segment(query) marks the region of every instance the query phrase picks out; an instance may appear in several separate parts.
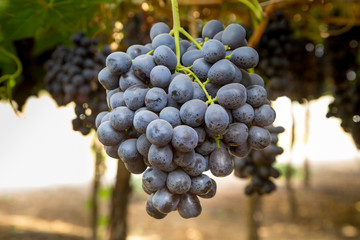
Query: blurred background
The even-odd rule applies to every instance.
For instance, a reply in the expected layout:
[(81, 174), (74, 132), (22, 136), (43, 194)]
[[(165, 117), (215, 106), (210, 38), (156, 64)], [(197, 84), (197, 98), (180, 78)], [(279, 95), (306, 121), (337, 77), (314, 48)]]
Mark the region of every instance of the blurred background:
[[(360, 239), (360, 47), (360, 3), (356, 1), (329, 1), (285, 0), (281, 1), (231, 0), (179, 0), (181, 24), (194, 38), (201, 36), (202, 26), (211, 19), (219, 19), (223, 24), (238, 23), (245, 27), (249, 44), (258, 51), (261, 60), (255, 70), (265, 81), (268, 95), (276, 112), (275, 126), (282, 126), (286, 130), (279, 135), (278, 145), (285, 151), (276, 157), (276, 167), (282, 175), (274, 181), (278, 189), (268, 195), (247, 196), (244, 189), (252, 180), (239, 178), (237, 173), (221, 179), (213, 176), (219, 186), (215, 198), (202, 200), (202, 214), (194, 219), (186, 220), (174, 213), (161, 220), (156, 220), (147, 215), (145, 208), (146, 196), (141, 187), (141, 175), (130, 175), (117, 160), (107, 156), (97, 141), (94, 120), (99, 112), (107, 110), (105, 90), (97, 83), (96, 74), (104, 65), (104, 58), (112, 51), (125, 51), (130, 45), (150, 43), (149, 31), (153, 24), (160, 21), (172, 26), (171, 2), (164, 0), (143, 1), (139, 0), (3, 0), (0, 4), (0, 240), (56, 239), (117, 239), (140, 240), (187, 239), (191, 240), (242, 239), (254, 240), (259, 239), (312, 239), (317, 240)], [(89, 84), (77, 92), (71, 87), (62, 89), (59, 84), (59, 77), (50, 60), (61, 58), (75, 66), (79, 60), (74, 57), (66, 60), (66, 56), (81, 55), (84, 49), (89, 49), (89, 61), (84, 68), (92, 69), (88, 74)], [(86, 71), (74, 68), (68, 71)]]

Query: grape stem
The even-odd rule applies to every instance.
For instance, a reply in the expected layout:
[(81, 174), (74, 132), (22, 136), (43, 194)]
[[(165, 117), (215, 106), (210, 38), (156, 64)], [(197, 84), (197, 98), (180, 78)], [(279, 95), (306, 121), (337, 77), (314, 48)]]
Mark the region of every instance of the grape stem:
[(13, 89), (16, 85), (16, 78), (17, 78), (21, 75), (23, 68), (22, 64), (18, 57), (15, 55), (9, 52), (2, 47), (0, 47), (0, 52), (7, 56), (13, 60), (14, 60), (17, 66), (17, 70), (12, 74), (4, 74), (4, 75), (0, 77), (0, 83), (7, 81), (7, 93), (9, 101), (10, 104), (12, 108), (16, 115), (18, 115), (18, 112), (16, 108), (13, 103), (12, 98), (12, 91)]
[(174, 35), (175, 41), (175, 47), (176, 51), (177, 63), (176, 70), (177, 72), (182, 71), (186, 72), (187, 75), (193, 77), (194, 81), (198, 83), (204, 92), (208, 100), (206, 101), (207, 105), (211, 104), (215, 104), (216, 98), (212, 99), (212, 98), (207, 91), (205, 87), (205, 85), (210, 81), (208, 78), (206, 82), (202, 83), (199, 79), (194, 72), (191, 71), (191, 65), (190, 67), (186, 67), (180, 64), (180, 43), (179, 38), (181, 33), (196, 45), (198, 49), (202, 48), (200, 44), (188, 33), (187, 34), (186, 30), (181, 27), (179, 13), (179, 9), (177, 0), (171, 0), (173, 17), (173, 28), (169, 34)]
[[(263, 14), (261, 6), (257, 3), (258, 4), (248, 1), (250, 0), (237, 0), (242, 3), (250, 9), (253, 13), (258, 21), (261, 21), (262, 19), (262, 14)], [(257, 2), (256, 0), (254, 1)]]
[[(203, 48), (202, 47), (186, 30), (181, 27), (179, 13), (178, 1), (176, 0), (171, 0), (173, 19), (173, 27), (169, 34), (173, 36), (174, 36), (175, 42), (175, 51), (177, 59), (177, 65), (175, 70), (176, 72), (183, 71), (189, 76), (193, 78), (193, 81), (197, 82), (200, 86), (205, 94), (207, 99), (206, 103), (207, 105), (212, 104), (213, 104), (217, 101), (217, 97), (213, 98), (210, 95), (205, 88), (206, 84), (210, 82), (210, 81), (207, 77), (207, 79), (204, 83), (200, 81), (200, 80), (193, 71), (191, 71), (192, 66), (188, 67), (181, 65), (180, 56), (180, 33), (184, 35), (187, 39), (194, 43), (197, 48), (201, 50)], [(214, 138), (217, 143), (217, 148), (220, 148), (220, 140), (222, 139), (222, 135), (215, 137)]]

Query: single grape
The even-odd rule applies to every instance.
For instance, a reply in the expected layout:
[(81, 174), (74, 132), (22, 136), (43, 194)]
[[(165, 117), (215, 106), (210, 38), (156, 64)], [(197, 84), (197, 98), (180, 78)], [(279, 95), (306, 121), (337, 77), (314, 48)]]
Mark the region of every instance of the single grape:
[(209, 63), (214, 63), (220, 60), (225, 58), (226, 54), (226, 51), (224, 46), (220, 41), (213, 39), (206, 41), (202, 47), (202, 53), (204, 60), (208, 62)]
[(127, 162), (124, 163), (124, 165), (129, 172), (135, 174), (140, 174), (144, 172), (146, 170), (147, 166), (144, 162), (143, 158), (137, 158), (135, 161)]
[(206, 103), (198, 99), (193, 99), (186, 102), (181, 106), (180, 111), (180, 115), (182, 122), (191, 127), (197, 127), (203, 124), (204, 122), (205, 113), (207, 109), (207, 107)]
[(211, 104), (207, 109), (205, 115), (205, 123), (208, 129), (215, 134), (217, 133), (221, 133), (223, 131), (228, 127), (229, 123), (229, 118), (227, 113), (225, 109), (221, 106), (217, 104)]
[(114, 52), (107, 56), (106, 61), (106, 65), (110, 72), (119, 75), (128, 72), (132, 64), (132, 58), (127, 54), (123, 52)]
[(152, 49), (146, 46), (141, 45), (137, 44), (133, 45), (131, 45), (126, 51), (126, 53), (132, 58), (130, 59), (135, 59), (136, 57), (141, 55), (146, 54), (152, 50)]
[(152, 69), (156, 66), (154, 59), (154, 57), (150, 55), (140, 55), (134, 59), (132, 65), (132, 69), (135, 75), (140, 79), (144, 81), (148, 81), (150, 78), (150, 73)]
[(110, 97), (109, 104), (111, 109), (114, 109), (121, 106), (125, 106), (124, 95), (124, 93), (122, 92), (117, 92), (111, 95), (113, 96)]
[(188, 174), (182, 170), (180, 169), (176, 169), (168, 174), (166, 182), (166, 185), (169, 191), (174, 194), (183, 194), (189, 191), (190, 187), (191, 187), (192, 181)]
[(177, 108), (173, 107), (166, 107), (160, 111), (159, 115), (160, 119), (163, 119), (170, 123), (173, 128), (179, 125), (181, 125), (180, 111)]
[(146, 136), (146, 134), (143, 134), (139, 136), (136, 141), (136, 146), (137, 150), (142, 156), (147, 158), (148, 156), (148, 154), (151, 144), (148, 140)]
[(173, 135), (173, 129), (170, 123), (169, 123), (165, 120), (161, 119), (157, 119), (152, 121), (148, 124), (148, 125), (146, 129), (146, 136), (149, 141), (153, 144), (159, 146), (164, 146), (168, 144), (172, 139)]
[(115, 145), (113, 146), (104, 146), (105, 151), (107, 155), (113, 158), (118, 159), (119, 159), (118, 152), (119, 145)]
[(227, 149), (223, 148), (217, 148), (210, 154), (209, 163), (209, 167), (212, 174), (217, 177), (224, 177), (228, 175), (233, 171), (234, 167), (234, 163)]
[(223, 24), (218, 20), (210, 20), (210, 21), (206, 23), (202, 29), (202, 38), (214, 38), (215, 35), (221, 31), (223, 31)]
[(150, 168), (147, 168), (142, 177), (142, 185), (152, 193), (154, 193), (164, 187), (166, 184), (167, 179), (168, 175), (167, 173), (162, 171), (159, 169), (152, 167), (148, 167)]
[(231, 60), (234, 64), (240, 68), (245, 69), (253, 68), (256, 67), (259, 61), (259, 56), (256, 50), (250, 47), (246, 47), (248, 46), (244, 47), (241, 47), (234, 50), (231, 54)]
[(192, 99), (193, 93), (192, 80), (187, 75), (183, 74), (179, 74), (172, 80), (170, 84), (168, 89), (168, 93), (171, 97), (173, 99), (177, 102), (180, 103), (184, 103), (189, 100)]
[(212, 179), (206, 175), (204, 174), (202, 174), (200, 175), (191, 179), (191, 184), (190, 191), (192, 194), (199, 195), (204, 195), (208, 193), (212, 188)]
[(153, 49), (155, 50), (159, 47), (164, 45), (168, 47), (174, 52), (175, 52), (175, 41), (173, 37), (170, 34), (166, 33), (162, 33), (160, 34), (159, 34), (153, 39), (152, 44)]
[(124, 92), (124, 100), (126, 105), (129, 109), (134, 110), (134, 111), (143, 106), (144, 106), (145, 102), (145, 96), (149, 89), (146, 85), (142, 84), (138, 84), (130, 87)]
[(135, 75), (133, 71), (130, 71), (126, 73), (121, 75), (119, 82), (120, 89), (123, 91), (126, 91), (129, 87), (140, 84), (141, 84), (145, 83)]
[(231, 48), (229, 49), (234, 49), (240, 47), (244, 42), (246, 35), (246, 31), (241, 25), (237, 24), (230, 24), (225, 28), (221, 38), (221, 42), (225, 45), (227, 45)]
[(196, 217), (200, 215), (202, 210), (200, 202), (197, 196), (189, 193), (186, 193), (181, 195), (180, 201), (178, 204), (178, 211), (181, 217), (186, 218), (191, 218)]
[(103, 121), (105, 122), (101, 123), (97, 130), (97, 134), (99, 141), (103, 144), (107, 146), (113, 146), (119, 144), (125, 137), (125, 132), (120, 132), (113, 128), (110, 122), (111, 121)]
[(274, 121), (276, 116), (276, 114), (274, 110), (270, 105), (266, 104), (263, 105), (259, 107), (254, 110), (254, 123), (259, 126), (263, 127), (271, 125)]
[(200, 154), (204, 156), (206, 156), (208, 155), (216, 149), (217, 145), (213, 138), (208, 138), (210, 139), (207, 139), (200, 145), (196, 147), (195, 151)]
[(133, 125), (136, 130), (141, 133), (146, 133), (147, 126), (150, 125), (148, 124), (154, 120), (159, 119), (159, 117), (154, 113), (148, 110), (142, 110), (144, 111), (139, 111), (135, 113), (133, 120)]
[(247, 103), (251, 105), (251, 106), (255, 108), (260, 106), (266, 103), (267, 99), (267, 94), (266, 89), (258, 85), (253, 85), (248, 87), (247, 88)]
[(98, 75), (98, 79), (101, 85), (107, 90), (111, 90), (115, 89), (119, 87), (119, 78), (120, 76), (116, 74), (112, 74), (107, 67), (105, 67), (100, 71)]
[(180, 201), (180, 196), (182, 195), (173, 194), (166, 189), (167, 188), (162, 188), (155, 193), (152, 198), (152, 203), (155, 208), (159, 211), (163, 213), (169, 213), (177, 208)]
[(152, 144), (150, 147), (148, 154), (148, 159), (150, 164), (154, 167), (166, 172), (170, 172), (176, 169), (177, 165), (173, 162), (173, 153), (172, 149), (170, 145), (167, 145), (163, 147), (155, 146), (157, 145)]
[(168, 87), (171, 81), (171, 74), (170, 70), (166, 67), (162, 65), (158, 65), (153, 68), (150, 73), (150, 80), (151, 84), (155, 87), (159, 87), (165, 89)]
[(107, 111), (102, 111), (104, 112), (100, 112), (96, 117), (95, 123), (96, 127), (97, 129), (101, 123), (101, 121), (104, 117), (106, 115), (110, 113)]
[(162, 88), (154, 87), (155, 88), (151, 88), (147, 93), (145, 97), (145, 103), (146, 107), (152, 111), (156, 112), (160, 112), (161, 110), (167, 106), (167, 94)]
[(146, 212), (152, 217), (156, 219), (162, 219), (168, 215), (166, 214), (161, 212), (156, 208), (153, 206), (152, 199), (154, 194), (151, 194), (148, 198), (146, 204)]
[(193, 150), (189, 152), (184, 152), (176, 151), (175, 149), (173, 160), (175, 164), (181, 167), (185, 167), (189, 165), (194, 162), (195, 152), (194, 150)]
[(175, 68), (177, 65), (177, 58), (175, 54), (172, 49), (168, 47), (163, 45), (156, 48), (153, 54), (155, 63), (158, 65), (163, 65), (165, 66), (171, 71), (175, 70)]
[(249, 153), (251, 149), (251, 147), (248, 142), (245, 142), (239, 146), (234, 147), (230, 147), (230, 153), (234, 156), (240, 158), (246, 157)]
[(202, 81), (206, 81), (208, 76), (208, 72), (212, 65), (203, 58), (199, 58), (194, 61), (192, 66), (192, 70), (198, 78)]
[(203, 58), (203, 54), (201, 50), (196, 49), (194, 50), (189, 50), (183, 54), (183, 55), (181, 59), (182, 64), (187, 67), (193, 65), (194, 61), (200, 58)]
[(229, 130), (225, 133), (223, 137), (223, 141), (229, 146), (237, 146), (241, 145), (247, 140), (248, 136), (248, 126), (242, 123), (237, 123), (237, 122), (229, 125)]
[(179, 125), (174, 128), (173, 131), (172, 146), (177, 150), (183, 152), (187, 152), (191, 151), (197, 146), (198, 142), (198, 137), (196, 132), (193, 128), (186, 125)]
[(116, 130), (121, 131), (122, 131), (129, 128), (133, 125), (134, 112), (124, 106), (122, 106), (115, 108), (110, 114), (110, 121), (112, 125)]
[(156, 23), (151, 27), (150, 32), (150, 39), (152, 40), (158, 35), (164, 33), (169, 33), (170, 31), (170, 29), (168, 25), (162, 22), (157, 22), (159, 23)]
[(215, 181), (216, 180), (211, 179), (212, 185), (212, 186), (209, 192), (203, 195), (199, 195), (199, 197), (207, 199), (214, 197), (216, 194), (217, 189), (217, 185)]
[(222, 86), (223, 85), (233, 82), (235, 78), (235, 69), (233, 65), (230, 61), (226, 59), (222, 59), (213, 64), (211, 68), (209, 69), (208, 74), (208, 79), (209, 77), (211, 83)]
[(197, 153), (195, 153), (192, 162), (188, 165), (183, 167), (184, 171), (189, 175), (194, 177), (197, 176), (198, 176), (204, 172), (208, 166), (208, 161), (201, 155)]
[(249, 134), (248, 141), (252, 148), (259, 150), (261, 150), (265, 148), (270, 145), (271, 140), (271, 136), (268, 130), (264, 128), (256, 126), (251, 126), (249, 130)]
[(238, 108), (246, 103), (246, 99), (247, 97), (246, 93), (246, 89), (242, 84), (238, 83), (230, 83), (220, 88), (217, 93), (217, 97), (218, 103), (222, 106), (227, 109), (234, 109)]
[(253, 107), (249, 104), (245, 103), (245, 104), (236, 109), (232, 110), (232, 115), (235, 120), (235, 121), (246, 124), (250, 123), (254, 118), (254, 114), (255, 115)]
[(263, 87), (265, 86), (263, 78), (259, 75), (255, 73), (250, 73), (249, 76), (250, 74), (251, 81), (251, 85), (258, 85)]
[(139, 158), (142, 161), (143, 158), (137, 150), (136, 145), (136, 139), (132, 138), (133, 139), (128, 139), (122, 142), (119, 147), (118, 150), (118, 154), (121, 160), (125, 163), (136, 162)]

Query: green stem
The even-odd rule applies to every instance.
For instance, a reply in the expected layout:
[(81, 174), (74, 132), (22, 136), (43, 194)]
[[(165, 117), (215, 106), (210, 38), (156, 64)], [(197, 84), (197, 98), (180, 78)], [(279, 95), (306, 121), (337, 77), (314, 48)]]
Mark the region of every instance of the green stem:
[(259, 10), (254, 4), (248, 0), (237, 0), (247, 6), (253, 13), (258, 20), (259, 21), (263, 20), (262, 19), (262, 11), (261, 7)]
[(182, 28), (179, 29), (180, 33), (181, 33), (186, 37), (192, 42), (196, 45), (197, 48), (201, 50), (202, 49), (201, 45), (197, 42), (196, 41), (187, 31), (186, 33), (186, 30)]
[(210, 81), (208, 78), (203, 84), (200, 80), (196, 75), (196, 74), (191, 71), (188, 67), (182, 66), (178, 66), (176, 69), (179, 71), (183, 71), (187, 72), (187, 75), (193, 77), (195, 82), (197, 82), (200, 86), (205, 94), (207, 99), (209, 99), (206, 102), (207, 105), (212, 104), (214, 104), (217, 99), (215, 97), (214, 99), (210, 96), (205, 87), (206, 84), (210, 82)]
[(19, 77), (22, 72), (22, 65), (20, 61), (17, 56), (7, 51), (2, 47), (0, 47), (0, 52), (4, 53), (4, 55), (6, 55), (10, 58), (14, 60), (17, 66), (17, 69), (15, 73), (11, 74), (6, 74), (0, 77), (0, 83), (9, 79), (14, 79), (18, 77)]
[(180, 36), (179, 32), (181, 28), (180, 24), (179, 9), (177, 0), (171, 0), (172, 9), (173, 19), (173, 28), (171, 32), (174, 34), (175, 41), (175, 45), (177, 60), (178, 61), (177, 65), (180, 65), (180, 42), (179, 38)]
[(223, 137), (221, 134), (220, 136), (214, 137), (214, 141), (215, 140), (217, 144), (217, 148), (221, 148), (220, 144), (220, 140), (224, 138)]

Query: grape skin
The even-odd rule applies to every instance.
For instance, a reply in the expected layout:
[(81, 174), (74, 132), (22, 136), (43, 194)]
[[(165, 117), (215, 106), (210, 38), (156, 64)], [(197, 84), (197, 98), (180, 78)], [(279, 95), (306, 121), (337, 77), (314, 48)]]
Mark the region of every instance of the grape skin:
[(150, 122), (146, 129), (146, 136), (149, 141), (153, 144), (161, 147), (166, 145), (172, 140), (173, 134), (173, 129), (170, 123), (169, 123), (165, 120), (161, 119), (157, 119)]
[(222, 23), (220, 21), (216, 20), (210, 20), (209, 22), (205, 24), (202, 30), (202, 37), (203, 39), (208, 38), (214, 38), (215, 35), (220, 32), (224, 30)]
[(214, 63), (226, 57), (226, 51), (223, 44), (219, 41), (214, 39), (211, 39), (204, 43), (204, 44), (201, 51), (202, 51), (203, 59), (209, 63)]
[(175, 70), (175, 68), (177, 64), (177, 58), (175, 54), (169, 47), (165, 46), (158, 46), (160, 47), (156, 48), (153, 54), (155, 63), (158, 65), (163, 65), (165, 66), (171, 71)]
[(157, 22), (159, 23), (156, 23), (151, 27), (150, 32), (150, 37), (152, 41), (157, 35), (164, 33), (169, 33), (170, 31), (170, 29), (168, 25), (162, 22)]
[(180, 117), (182, 121), (182, 122), (191, 127), (197, 127), (204, 123), (204, 119), (206, 110), (207, 110), (207, 106), (205, 102), (198, 99), (192, 99), (183, 104), (180, 109)]
[(151, 84), (155, 87), (159, 87), (165, 89), (168, 87), (171, 81), (171, 73), (169, 69), (165, 66), (161, 65), (157, 65), (151, 70), (150, 75), (150, 80)]
[(211, 83), (222, 86), (223, 85), (233, 82), (235, 78), (235, 69), (234, 67), (229, 60), (225, 59), (223, 59), (218, 61), (214, 64), (212, 66), (209, 70), (208, 73), (208, 78), (210, 79)]
[(232, 83), (221, 87), (218, 91), (217, 94), (217, 99), (219, 104), (225, 108), (230, 109), (234, 109), (238, 108), (244, 104), (245, 104), (247, 97), (246, 92), (246, 88), (242, 85), (238, 83)]

